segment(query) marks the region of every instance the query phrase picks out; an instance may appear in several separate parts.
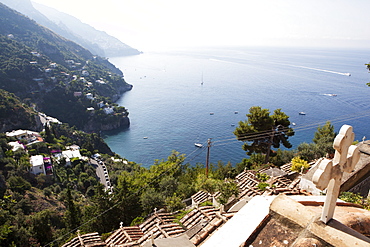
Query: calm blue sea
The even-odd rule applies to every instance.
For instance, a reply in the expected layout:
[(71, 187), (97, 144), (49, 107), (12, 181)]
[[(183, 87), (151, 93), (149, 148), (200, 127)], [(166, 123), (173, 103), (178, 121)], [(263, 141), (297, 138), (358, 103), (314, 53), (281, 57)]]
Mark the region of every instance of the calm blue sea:
[[(156, 53), (145, 53), (136, 56), (111, 58), (110, 61), (123, 71), (127, 82), (134, 85), (132, 91), (124, 93), (118, 103), (129, 110), (131, 123), (129, 129), (104, 133), (105, 140), (113, 151), (126, 158), (147, 167), (153, 164), (155, 159), (166, 159), (173, 149), (186, 155), (188, 163), (194, 164), (198, 162), (205, 163), (206, 157), (206, 148), (195, 148), (194, 143), (202, 143), (205, 147), (208, 138), (212, 138), (212, 146), (210, 150), (210, 162), (216, 163), (220, 160), (225, 163), (229, 161), (234, 165), (247, 156), (241, 148), (242, 142), (236, 141), (233, 131), (239, 122), (246, 119), (246, 114), (251, 106), (260, 106), (271, 110), (280, 108), (290, 117), (290, 121), (295, 123), (295, 136), (290, 139), (295, 148), (300, 142), (311, 142), (316, 128), (330, 119), (337, 132), (343, 123), (353, 125), (357, 140), (362, 140), (363, 136), (370, 138), (370, 88), (365, 84), (370, 81), (370, 76), (364, 63), (370, 63), (370, 51), (350, 50), (331, 50), (287, 48), (260, 48), (234, 47), (232, 48), (202, 48)], [(302, 110), (307, 115), (298, 115)]]

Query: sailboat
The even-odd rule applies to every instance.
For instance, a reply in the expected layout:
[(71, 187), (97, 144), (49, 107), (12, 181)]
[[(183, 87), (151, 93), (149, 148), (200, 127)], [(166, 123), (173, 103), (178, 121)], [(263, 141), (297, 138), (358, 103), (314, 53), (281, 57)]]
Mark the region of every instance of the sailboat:
[(201, 84), (202, 86), (204, 82), (203, 79), (203, 73), (202, 71)]

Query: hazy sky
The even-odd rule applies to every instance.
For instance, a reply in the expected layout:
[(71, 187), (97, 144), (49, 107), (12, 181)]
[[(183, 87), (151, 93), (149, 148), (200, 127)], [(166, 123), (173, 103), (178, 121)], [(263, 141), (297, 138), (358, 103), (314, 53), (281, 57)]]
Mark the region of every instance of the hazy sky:
[(194, 45), (262, 45), (279, 46), (283, 45), (318, 46), (332, 47), (342, 46), (349, 47), (358, 46), (370, 48), (370, 0), (364, 0), (226, 0), (188, 0), (184, 1), (172, 0), (106, 0), (102, 1), (80, 0), (32, 0), (34, 1), (52, 7), (76, 17), (99, 30), (102, 30), (118, 38), (124, 43), (141, 50), (173, 46)]

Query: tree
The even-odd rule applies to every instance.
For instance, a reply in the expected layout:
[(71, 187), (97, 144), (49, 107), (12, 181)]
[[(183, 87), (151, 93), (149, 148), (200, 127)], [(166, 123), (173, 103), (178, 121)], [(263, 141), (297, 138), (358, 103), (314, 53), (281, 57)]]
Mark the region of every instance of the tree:
[(317, 149), (321, 151), (322, 155), (328, 154), (329, 156), (334, 154), (335, 152), (334, 148), (333, 147), (333, 143), (336, 135), (334, 131), (334, 127), (335, 126), (331, 125), (330, 121), (327, 121), (324, 126), (319, 126), (316, 131), (314, 135), (313, 142), (317, 145)]
[(48, 143), (54, 143), (54, 141), (55, 137), (50, 128), (48, 124), (45, 124), (44, 129), (45, 127), (45, 141)]
[(233, 180), (229, 179), (219, 183), (218, 190), (219, 188), (220, 195), (218, 198), (218, 202), (221, 204), (225, 205), (233, 195), (236, 196), (238, 196), (239, 192), (239, 188), (238, 186)]
[(308, 143), (302, 142), (304, 143), (299, 144), (297, 148), (297, 153), (296, 155), (300, 157), (302, 159), (308, 161), (312, 161), (319, 158), (323, 156), (322, 153), (322, 151), (318, 149), (317, 145), (316, 145), (313, 143)]
[(140, 200), (141, 206), (146, 214), (153, 212), (154, 208), (162, 208), (165, 204), (165, 197), (162, 193), (158, 192), (153, 188), (149, 188), (142, 194)]
[(79, 226), (80, 222), (80, 218), (81, 214), (80, 209), (78, 204), (74, 202), (74, 200), (72, 196), (71, 189), (68, 187), (66, 191), (66, 198), (65, 202), (67, 210), (65, 214), (65, 216), (66, 224), (69, 230), (73, 230)]
[(265, 154), (265, 163), (268, 163), (271, 150), (271, 146), (278, 149), (282, 143), (285, 148), (291, 148), (292, 146), (288, 140), (289, 137), (294, 135), (293, 129), (289, 127), (290, 123), (289, 118), (281, 109), (276, 109), (273, 115), (270, 115), (269, 109), (263, 109), (259, 106), (254, 106), (249, 109), (249, 114), (246, 114), (248, 120), (239, 122), (239, 126), (235, 129), (234, 133), (238, 140), (245, 142), (243, 145), (243, 150), (247, 151), (247, 155), (250, 155), (254, 153), (261, 153)]

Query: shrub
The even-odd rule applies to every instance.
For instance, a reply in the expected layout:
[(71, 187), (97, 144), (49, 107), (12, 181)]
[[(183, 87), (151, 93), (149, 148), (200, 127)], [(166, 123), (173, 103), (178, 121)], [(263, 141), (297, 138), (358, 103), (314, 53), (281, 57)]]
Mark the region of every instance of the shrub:
[(264, 189), (265, 191), (268, 186), (269, 188), (269, 184), (265, 182), (260, 182), (257, 186), (257, 188), (264, 191)]
[(307, 161), (306, 161), (302, 159), (298, 156), (299, 157), (294, 157), (292, 160), (292, 165), (291, 170), (293, 171), (302, 173), (308, 170), (310, 166)]
[(21, 177), (17, 176), (11, 176), (8, 180), (10, 188), (14, 191), (21, 193), (23, 193), (27, 190), (31, 189), (31, 184), (27, 181)]
[(257, 173), (256, 176), (257, 179), (263, 182), (267, 181), (270, 177), (270, 176), (265, 173)]

